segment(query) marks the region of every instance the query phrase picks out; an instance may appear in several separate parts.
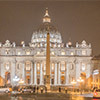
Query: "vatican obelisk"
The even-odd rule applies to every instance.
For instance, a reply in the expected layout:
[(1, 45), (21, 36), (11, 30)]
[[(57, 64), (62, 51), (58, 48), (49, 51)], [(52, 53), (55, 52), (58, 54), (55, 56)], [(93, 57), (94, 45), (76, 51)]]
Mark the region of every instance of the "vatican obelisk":
[(47, 33), (47, 42), (46, 55), (46, 83), (47, 91), (50, 91), (50, 35), (51, 34)]
[[(49, 27), (47, 27), (47, 41), (46, 54), (46, 76), (45, 74), (46, 83), (47, 91), (50, 91), (50, 38)], [(48, 23), (52, 22), (51, 21), (51, 20), (48, 13), (48, 9), (46, 9), (46, 12), (43, 19), (43, 22)]]

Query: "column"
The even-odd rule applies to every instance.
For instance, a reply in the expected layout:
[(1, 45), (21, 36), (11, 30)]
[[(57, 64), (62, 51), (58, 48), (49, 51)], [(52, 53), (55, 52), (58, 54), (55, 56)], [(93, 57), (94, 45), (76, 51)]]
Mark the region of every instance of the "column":
[(40, 63), (40, 85), (43, 85), (43, 70), (42, 63)]
[[(3, 62), (1, 62), (1, 76), (5, 81), (5, 71), (5, 67)], [(4, 80), (3, 83), (4, 86), (5, 82)]]
[(37, 85), (37, 70), (36, 65), (37, 63), (35, 61), (34, 66), (34, 85)]
[(76, 64), (76, 82), (77, 80), (80, 76), (80, 72), (81, 64), (82, 63), (78, 62)]
[(69, 83), (69, 63), (67, 61), (66, 66), (66, 85), (70, 84)]
[(23, 68), (22, 72), (23, 70), (22, 75), (22, 80), (24, 81), (24, 85), (26, 82), (25, 78), (26, 79), (25, 75), (26, 77), (25, 72), (25, 65), (23, 61), (22, 66), (22, 70)]
[(9, 63), (9, 66), (11, 69), (10, 73), (11, 77), (11, 85), (14, 85), (14, 81), (13, 80), (15, 76), (16, 64), (15, 63), (17, 62), (13, 61), (10, 65)]
[(57, 63), (55, 63), (55, 70), (54, 81), (54, 85), (57, 85)]
[(60, 61), (58, 64), (58, 85), (62, 84), (61, 83), (61, 78), (60, 67)]
[(33, 61), (31, 64), (31, 84), (33, 84)]
[(67, 72), (68, 74), (67, 70), (68, 70), (67, 66), (67, 62), (66, 61), (66, 66), (65, 67), (66, 71), (65, 74), (66, 80), (65, 84), (67, 85), (68, 83), (68, 79)]

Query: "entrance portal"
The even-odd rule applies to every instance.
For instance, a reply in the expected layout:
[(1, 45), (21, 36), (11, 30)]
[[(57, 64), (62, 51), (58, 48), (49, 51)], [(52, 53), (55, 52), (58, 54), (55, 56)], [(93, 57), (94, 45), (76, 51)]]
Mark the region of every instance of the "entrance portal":
[(87, 85), (86, 80), (86, 73), (84, 72), (82, 72), (80, 76), (84, 81), (82, 84), (82, 87), (85, 88), (86, 88), (86, 83)]
[(10, 72), (6, 72), (5, 75), (5, 85), (10, 85), (11, 80), (10, 77)]

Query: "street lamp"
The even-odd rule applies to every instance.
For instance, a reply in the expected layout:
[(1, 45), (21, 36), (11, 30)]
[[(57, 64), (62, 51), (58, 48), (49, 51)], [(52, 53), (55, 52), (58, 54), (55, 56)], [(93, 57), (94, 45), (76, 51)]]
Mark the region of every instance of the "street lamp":
[(74, 93), (74, 89), (76, 82), (74, 79), (71, 83), (73, 86), (73, 91)]
[(19, 82), (19, 84), (24, 84), (24, 80), (20, 79)]
[[(85, 81), (80, 77), (78, 77), (80, 78), (76, 80), (80, 83), (80, 90), (81, 88), (81, 83)], [(82, 95), (82, 90), (81, 93)]]
[(20, 78), (17, 77), (19, 76), (15, 76), (13, 79), (13, 80), (16, 84), (17, 86), (17, 84), (20, 79)]

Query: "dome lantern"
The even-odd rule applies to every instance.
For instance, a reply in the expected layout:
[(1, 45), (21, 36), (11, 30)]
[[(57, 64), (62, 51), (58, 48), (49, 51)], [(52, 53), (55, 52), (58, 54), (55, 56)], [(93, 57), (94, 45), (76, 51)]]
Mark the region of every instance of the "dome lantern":
[(47, 22), (50, 23), (51, 21), (51, 19), (48, 13), (48, 9), (46, 7), (46, 11), (45, 14), (43, 18), (43, 23)]

